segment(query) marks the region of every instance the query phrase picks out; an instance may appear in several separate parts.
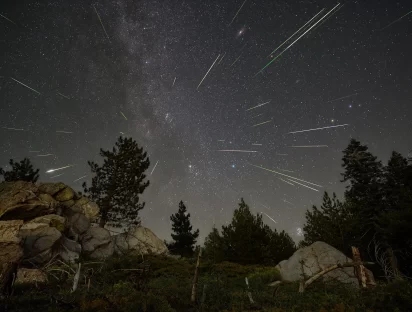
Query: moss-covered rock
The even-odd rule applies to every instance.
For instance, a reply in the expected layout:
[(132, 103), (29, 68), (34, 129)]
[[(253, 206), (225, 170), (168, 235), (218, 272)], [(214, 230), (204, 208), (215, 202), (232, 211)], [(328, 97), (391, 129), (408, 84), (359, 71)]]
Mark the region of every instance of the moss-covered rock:
[(66, 185), (60, 182), (58, 183), (43, 183), (39, 185), (38, 190), (39, 192), (48, 194), (52, 196), (53, 196), (66, 187)]
[(54, 214), (49, 214), (51, 215), (46, 215), (38, 217), (28, 222), (31, 223), (43, 223), (47, 224), (51, 227), (52, 227), (56, 228), (59, 232), (63, 232), (65, 230), (65, 226), (66, 220), (64, 217)]
[(57, 193), (54, 197), (57, 201), (62, 202), (68, 201), (73, 199), (74, 195), (74, 191), (70, 187), (66, 187)]

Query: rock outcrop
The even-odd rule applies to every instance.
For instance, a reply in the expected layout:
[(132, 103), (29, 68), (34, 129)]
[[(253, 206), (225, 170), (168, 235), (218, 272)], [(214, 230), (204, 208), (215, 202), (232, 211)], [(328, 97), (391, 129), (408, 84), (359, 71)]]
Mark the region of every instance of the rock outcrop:
[[(343, 253), (331, 246), (323, 242), (318, 241), (307, 247), (299, 249), (287, 260), (282, 261), (275, 267), (279, 270), (282, 280), (287, 281), (298, 281), (302, 279), (302, 274), (307, 277), (310, 277), (326, 268), (339, 263), (342, 264), (352, 262), (351, 258), (346, 257)], [(355, 276), (353, 267), (348, 267), (346, 268), (336, 269), (324, 275), (323, 279), (327, 281), (333, 280), (348, 284), (359, 288), (359, 283), (357, 277)]]
[[(18, 180), (17, 182), (0, 182), (0, 264), (5, 263), (16, 263), (40, 266), (56, 258), (68, 262), (74, 262), (83, 254), (93, 259), (100, 259), (110, 257), (114, 252), (121, 253), (127, 250), (136, 250), (140, 253), (145, 254), (149, 253), (162, 254), (167, 253), (167, 246), (152, 231), (143, 227), (136, 227), (125, 233), (115, 236), (111, 236), (109, 231), (94, 224), (99, 213), (99, 206), (87, 198), (78, 194), (74, 190), (62, 183), (49, 183), (35, 184)], [(27, 270), (23, 276), (31, 276), (36, 273)], [(37, 278), (29, 277), (28, 279), (37, 280)]]
[(155, 235), (150, 229), (140, 226), (131, 228), (128, 232), (120, 234), (113, 236), (114, 247), (117, 254), (120, 254), (128, 250), (135, 250), (142, 254), (168, 254), (168, 249), (164, 242)]

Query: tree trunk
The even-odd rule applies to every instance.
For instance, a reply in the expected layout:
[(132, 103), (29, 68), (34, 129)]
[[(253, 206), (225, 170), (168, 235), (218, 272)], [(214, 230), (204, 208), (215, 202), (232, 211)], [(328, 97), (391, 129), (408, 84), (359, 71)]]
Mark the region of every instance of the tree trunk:
[(199, 251), (197, 259), (197, 263), (196, 265), (194, 277), (192, 286), (191, 301), (193, 303), (195, 303), (196, 299), (196, 289), (198, 278), (198, 268), (200, 263), (200, 259), (202, 251), (202, 248), (199, 248)]
[[(362, 288), (366, 288), (367, 286), (367, 281), (365, 268), (364, 266), (360, 264), (360, 265), (354, 267), (356, 276), (357, 276), (359, 283), (359, 284)], [(361, 259), (359, 249), (355, 247), (352, 246), (353, 262), (357, 263), (361, 263)]]
[(106, 220), (101, 217), (99, 221), (99, 226), (103, 228), (105, 227), (106, 221)]
[(17, 270), (18, 264), (15, 262), (9, 262), (1, 264), (0, 270), (1, 268), (0, 277), (0, 295), (6, 297), (10, 295), (12, 290), (13, 284), (17, 274)]

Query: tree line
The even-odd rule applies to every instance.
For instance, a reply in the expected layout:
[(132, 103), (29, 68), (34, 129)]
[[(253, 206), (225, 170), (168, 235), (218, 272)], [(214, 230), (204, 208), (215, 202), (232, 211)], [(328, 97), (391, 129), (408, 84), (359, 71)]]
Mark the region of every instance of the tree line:
[[(322, 206), (306, 210), (306, 221), (303, 228), (304, 238), (297, 246), (304, 247), (316, 241), (324, 241), (350, 256), (350, 246), (356, 246), (361, 250), (363, 259), (378, 262), (385, 277), (389, 279), (399, 279), (412, 273), (412, 236), (410, 229), (412, 222), (412, 159), (403, 157), (400, 153), (393, 152), (386, 166), (367, 149), (369, 148), (353, 138), (343, 152), (342, 165), (342, 181), (346, 186), (343, 200), (338, 199), (335, 193), (324, 193)], [(83, 184), (84, 193), (100, 206), (100, 226), (127, 227), (140, 224), (139, 211), (144, 210), (145, 203), (140, 201), (140, 196), (149, 185), (145, 171), (150, 167), (150, 161), (145, 151), (131, 138), (120, 137), (112, 150), (99, 150), (103, 159), (103, 163), (88, 162), (93, 176), (90, 186)], [(296, 249), (294, 242), (286, 232), (273, 229), (263, 223), (261, 214), (253, 214), (245, 201), (241, 199), (238, 208), (234, 210), (231, 222), (222, 226), (220, 230), (214, 226), (204, 241), (204, 256), (214, 262), (228, 261), (246, 264), (260, 264), (273, 265), (291, 256)], [(181, 201), (177, 212), (170, 217), (172, 224), (172, 241), (167, 244), (171, 253), (187, 257), (193, 256), (200, 230), (193, 230), (186, 205)], [(39, 170), (34, 170), (30, 160), (26, 158), (19, 163), (10, 160), (11, 170), (7, 172), (0, 167), (0, 173), (6, 181), (21, 180), (35, 182), (39, 179)]]

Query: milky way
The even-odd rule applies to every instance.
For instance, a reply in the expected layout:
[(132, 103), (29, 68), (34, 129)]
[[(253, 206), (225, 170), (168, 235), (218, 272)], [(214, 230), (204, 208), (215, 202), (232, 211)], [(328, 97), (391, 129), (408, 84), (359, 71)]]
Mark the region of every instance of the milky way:
[[(147, 173), (150, 184), (143, 196), (146, 206), (141, 215), (143, 223), (162, 238), (170, 239), (170, 214), (177, 212), (179, 200), (183, 200), (191, 213), (193, 226), (200, 229), (202, 242), (214, 223), (218, 226), (228, 222), (242, 196), (256, 214), (265, 207), (269, 226), (288, 231), (295, 239), (299, 239), (306, 209), (320, 202), (323, 191), (335, 191), (341, 196), (344, 186), (340, 181), (342, 151), (352, 136), (367, 144), (378, 157), (386, 161), (393, 149), (405, 155), (412, 149), (410, 140), (412, 105), (411, 44), (412, 18), (410, 1), (350, 1), (339, 7), (292, 45), (293, 41), (315, 24), (309, 24), (283, 46), (289, 49), (259, 74), (255, 75), (270, 59), (271, 52), (320, 11), (319, 18), (339, 4), (334, 1), (273, 1), (269, 0), (203, 1), (198, 0), (174, 1), (145, 0), (141, 1), (60, 1), (2, 1), (0, 5), (1, 48), (0, 81), (0, 166), (5, 167), (9, 159), (19, 160), (28, 156), (41, 171), (40, 181), (63, 181), (79, 191), (84, 180), (90, 182), (92, 175), (87, 165), (87, 160), (100, 161), (99, 148), (110, 149), (121, 134), (133, 137), (149, 154), (151, 165)], [(292, 173), (296, 180), (285, 179), (273, 172), (279, 168)], [(302, 186), (295, 180), (316, 182), (318, 192)], [(221, 152), (217, 150), (257, 151), (253, 153)], [(291, 148), (291, 146), (323, 146), (323, 148)], [(46, 174), (64, 167), (59, 175)], [(296, 130), (318, 128), (323, 130), (302, 132)], [(206, 72), (207, 76), (197, 89)]]

